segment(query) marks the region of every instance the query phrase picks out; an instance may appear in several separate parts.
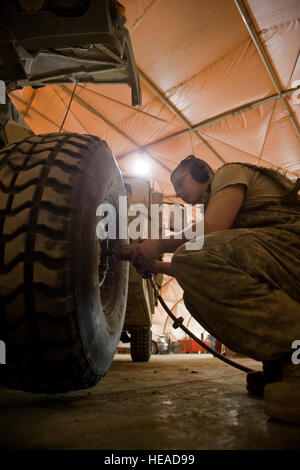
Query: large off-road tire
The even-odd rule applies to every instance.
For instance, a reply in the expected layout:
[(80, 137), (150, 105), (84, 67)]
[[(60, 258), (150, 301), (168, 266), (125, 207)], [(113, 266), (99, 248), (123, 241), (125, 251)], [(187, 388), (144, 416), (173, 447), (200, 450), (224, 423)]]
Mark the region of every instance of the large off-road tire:
[(126, 306), (128, 282), (128, 263), (112, 257), (103, 285), (99, 289), (99, 240), (96, 234), (96, 226), (100, 219), (96, 217), (96, 209), (104, 200), (113, 204), (118, 208), (118, 196), (125, 194), (120, 172), (113, 156), (105, 142), (93, 136), (74, 134), (48, 134), (28, 138), (3, 148), (0, 153), (0, 338), (6, 344), (6, 365), (0, 365), (0, 383), (6, 387), (41, 393), (59, 393), (93, 386), (105, 374), (111, 363), (122, 331)]
[(150, 360), (152, 349), (152, 332), (150, 328), (146, 328), (141, 330), (131, 330), (131, 357), (134, 362), (146, 362)]

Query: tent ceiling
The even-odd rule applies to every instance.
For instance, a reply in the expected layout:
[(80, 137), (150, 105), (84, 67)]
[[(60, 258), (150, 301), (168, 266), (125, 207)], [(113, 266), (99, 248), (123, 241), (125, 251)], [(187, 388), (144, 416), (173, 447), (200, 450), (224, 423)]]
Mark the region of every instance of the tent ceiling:
[[(215, 170), (225, 162), (236, 161), (256, 163), (270, 167), (283, 168), (292, 179), (300, 176), (300, 93), (293, 90), (300, 86), (300, 0), (235, 0), (121, 0), (126, 7), (127, 24), (131, 37), (137, 65), (141, 73), (142, 105), (140, 109), (131, 108), (131, 95), (129, 87), (114, 85), (78, 85), (63, 130), (96, 135), (106, 140), (116, 157), (123, 172), (131, 173), (136, 152), (144, 150), (143, 157), (151, 162), (151, 177), (157, 186), (170, 199), (174, 194), (169, 178), (170, 172), (182, 158), (192, 153), (208, 161)], [(23, 112), (26, 121), (36, 133), (58, 132), (66, 113), (73, 87), (69, 86), (50, 86), (34, 90), (27, 88), (11, 94), (18, 109)], [(176, 310), (184, 308), (180, 302), (175, 302), (173, 286), (165, 286), (165, 295)], [(237, 4), (245, 8), (253, 23), (246, 25)], [(263, 61), (259, 48), (266, 55)]]
[[(78, 85), (70, 111), (64, 124), (63, 130), (97, 135), (107, 141), (124, 172), (130, 173), (136, 151), (144, 151), (143, 158), (150, 158), (152, 170), (151, 175), (161, 190), (172, 196), (173, 190), (169, 180), (169, 173), (183, 157), (192, 152), (206, 159), (216, 169), (226, 161), (243, 161), (284, 168), (292, 178), (300, 175), (299, 108), (293, 89), (300, 85), (300, 61), (299, 57), (300, 33), (300, 0), (242, 1), (224, 0), (123, 0), (127, 13), (127, 27), (130, 31), (136, 62), (140, 71), (143, 100), (140, 110), (130, 107), (130, 91), (127, 87), (115, 85)], [(50, 86), (36, 90), (29, 88), (14, 92), (16, 106), (23, 112), (28, 123), (36, 133), (59, 131), (70, 99), (73, 86)], [(252, 28), (259, 44), (255, 44), (238, 8), (238, 2), (253, 21)], [(261, 45), (266, 55), (266, 65), (257, 48)]]

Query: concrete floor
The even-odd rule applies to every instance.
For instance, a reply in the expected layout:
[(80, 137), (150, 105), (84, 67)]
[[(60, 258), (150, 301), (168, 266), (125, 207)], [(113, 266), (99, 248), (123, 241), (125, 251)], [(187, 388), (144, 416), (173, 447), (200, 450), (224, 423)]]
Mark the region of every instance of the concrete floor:
[[(149, 363), (132, 363), (129, 355), (116, 355), (111, 367), (105, 377), (92, 389), (50, 396), (25, 393), (0, 388), (0, 449), (34, 449), (38, 450), (65, 449), (129, 450), (178, 449), (190, 450), (233, 449), (245, 450), (254, 449), (300, 449), (300, 426), (286, 424), (269, 419), (263, 412), (263, 400), (250, 398), (245, 391), (245, 373), (231, 367), (208, 355), (189, 354), (153, 355)], [(235, 359), (248, 367), (260, 370), (260, 364), (250, 359)]]

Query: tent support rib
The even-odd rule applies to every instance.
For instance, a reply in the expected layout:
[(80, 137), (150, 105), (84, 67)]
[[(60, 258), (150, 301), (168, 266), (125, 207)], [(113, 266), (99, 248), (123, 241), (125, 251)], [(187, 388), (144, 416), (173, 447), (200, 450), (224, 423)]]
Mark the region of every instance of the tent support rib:
[(33, 91), (28, 102), (25, 110), (23, 115), (24, 119), (27, 115), (29, 111), (34, 99), (36, 95), (38, 90), (37, 89), (33, 89)]
[(188, 129), (191, 133), (195, 133), (199, 139), (203, 142), (216, 157), (224, 163), (225, 161), (211, 146), (197, 131), (198, 130), (193, 130), (192, 126), (182, 113), (180, 112), (174, 104), (167, 99), (157, 85), (152, 82), (138, 66), (138, 69), (140, 76), (143, 80), (160, 99), (183, 123)]
[[(129, 136), (103, 115), (84, 100), (75, 94), (74, 95), (74, 100), (78, 102), (82, 106), (90, 112), (106, 123), (111, 128), (133, 144), (136, 148), (129, 153), (132, 154), (137, 152), (146, 153), (152, 159), (171, 174), (171, 170), (158, 159), (153, 156), (142, 147)], [(73, 93), (69, 90), (66, 86), (62, 85), (59, 87), (65, 92), (70, 95)]]
[[(58, 129), (59, 129), (60, 125), (55, 122), (51, 119), (44, 115), (44, 114), (32, 107), (31, 106), (31, 111), (35, 113), (51, 124)], [(27, 104), (24, 100), (13, 94), (11, 96), (12, 99), (17, 101), (24, 105), (28, 105)]]
[[(242, 113), (278, 99), (281, 97), (278, 93), (274, 95), (260, 99), (256, 101), (231, 110), (226, 112), (203, 121), (195, 125), (191, 129), (185, 129), (176, 133), (170, 135), (146, 145), (141, 148), (147, 149), (168, 141), (185, 135), (189, 133), (206, 127), (210, 125), (221, 121), (230, 117), (233, 117)], [(290, 89), (280, 94), (283, 97), (288, 96), (295, 92), (299, 87), (297, 88)], [(122, 154), (118, 158), (120, 159), (128, 156), (134, 151), (132, 151)]]
[(243, 0), (235, 0), (235, 3), (240, 14), (254, 43), (259, 54), (267, 71), (278, 94), (279, 98), (286, 110), (289, 116), (291, 122), (297, 134), (298, 138), (300, 138), (300, 130), (299, 126), (283, 93), (279, 81), (266, 53), (255, 29), (254, 25), (248, 12), (244, 4)]

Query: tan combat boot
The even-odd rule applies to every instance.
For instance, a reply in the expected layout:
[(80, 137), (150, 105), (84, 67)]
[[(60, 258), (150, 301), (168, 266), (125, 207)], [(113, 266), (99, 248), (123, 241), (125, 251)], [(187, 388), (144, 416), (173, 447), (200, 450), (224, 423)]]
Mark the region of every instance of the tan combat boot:
[(283, 374), (282, 381), (268, 384), (264, 388), (264, 398), (265, 402), (264, 406), (264, 410), (267, 415), (273, 418), (290, 423), (300, 424), (300, 365), (287, 364), (283, 370)]

